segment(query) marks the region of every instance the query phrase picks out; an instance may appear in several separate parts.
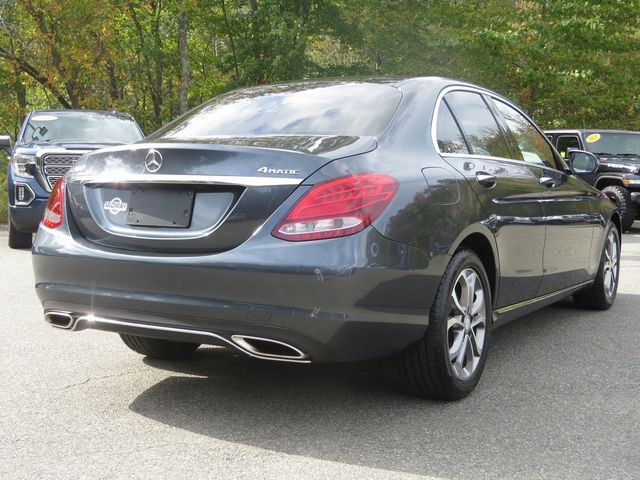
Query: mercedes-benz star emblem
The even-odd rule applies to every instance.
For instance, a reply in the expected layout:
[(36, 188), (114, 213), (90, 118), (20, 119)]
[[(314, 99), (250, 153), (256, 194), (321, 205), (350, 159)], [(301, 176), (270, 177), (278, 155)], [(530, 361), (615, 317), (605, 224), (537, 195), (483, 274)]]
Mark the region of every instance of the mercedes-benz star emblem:
[(152, 173), (156, 172), (161, 168), (163, 161), (162, 155), (156, 149), (150, 149), (145, 158), (145, 168), (148, 172)]

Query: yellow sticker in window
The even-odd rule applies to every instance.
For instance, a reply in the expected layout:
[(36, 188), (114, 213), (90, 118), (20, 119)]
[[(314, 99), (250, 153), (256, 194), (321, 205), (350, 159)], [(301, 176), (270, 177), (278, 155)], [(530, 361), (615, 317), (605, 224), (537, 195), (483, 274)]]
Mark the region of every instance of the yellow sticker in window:
[(600, 140), (601, 136), (599, 133), (595, 133), (586, 137), (586, 139), (585, 139), (587, 143), (594, 143)]

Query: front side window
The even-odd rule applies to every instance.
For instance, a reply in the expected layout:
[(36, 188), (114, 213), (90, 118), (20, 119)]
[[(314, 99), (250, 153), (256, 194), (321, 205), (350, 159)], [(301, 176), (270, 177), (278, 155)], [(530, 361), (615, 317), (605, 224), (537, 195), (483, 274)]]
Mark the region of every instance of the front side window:
[(498, 111), (503, 117), (510, 134), (512, 135), (518, 147), (525, 162), (540, 166), (558, 169), (551, 148), (543, 135), (539, 133), (529, 120), (513, 108), (498, 100), (493, 100)]
[(484, 100), (479, 94), (465, 91), (455, 91), (447, 94), (445, 100), (451, 108), (459, 122), (469, 143), (473, 154), (505, 158), (512, 158), (505, 139), (496, 121)]
[(441, 153), (451, 153), (468, 154), (470, 153), (462, 134), (445, 101), (441, 101), (440, 104), (437, 117), (436, 130), (437, 142)]
[(569, 148), (580, 149), (580, 144), (579, 139), (577, 135), (571, 135), (567, 136), (561, 136), (558, 138), (556, 148), (563, 158), (567, 158), (567, 152)]

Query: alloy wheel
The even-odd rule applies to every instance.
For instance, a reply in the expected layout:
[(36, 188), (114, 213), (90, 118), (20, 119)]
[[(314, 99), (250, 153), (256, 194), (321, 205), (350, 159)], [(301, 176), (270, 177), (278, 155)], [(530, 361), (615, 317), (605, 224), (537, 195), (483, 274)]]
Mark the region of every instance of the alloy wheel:
[(603, 279), (605, 291), (607, 298), (611, 298), (615, 291), (617, 285), (619, 269), (618, 270), (619, 252), (619, 248), (618, 239), (615, 231), (611, 230), (608, 234), (604, 251), (605, 256), (604, 261), (604, 266)]
[(484, 289), (479, 275), (472, 268), (466, 268), (458, 275), (451, 293), (451, 299), (447, 325), (448, 351), (449, 359), (454, 375), (461, 380), (466, 380), (471, 377), (479, 365), (485, 341), (486, 325), (487, 326)]

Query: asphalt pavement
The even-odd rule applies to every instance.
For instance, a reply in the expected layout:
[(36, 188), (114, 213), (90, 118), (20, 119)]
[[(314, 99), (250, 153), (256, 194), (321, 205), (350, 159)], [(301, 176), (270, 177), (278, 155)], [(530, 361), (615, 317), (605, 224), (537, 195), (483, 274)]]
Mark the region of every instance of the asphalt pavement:
[(5, 231), (0, 232), (0, 479), (214, 478), (219, 479), (377, 479), (422, 478), (458, 480), (501, 479), (640, 479), (640, 224), (623, 238), (621, 282), (615, 307), (605, 312), (579, 310), (568, 300), (520, 319), (494, 332), (487, 366), (477, 390), (464, 401), (453, 403), (428, 402), (406, 394), (389, 361), (344, 365), (295, 365), (256, 361), (219, 348), (201, 348), (190, 362), (150, 361), (128, 350), (116, 335), (89, 331), (74, 333), (59, 331), (46, 325), (33, 286), (30, 251), (9, 251)]

